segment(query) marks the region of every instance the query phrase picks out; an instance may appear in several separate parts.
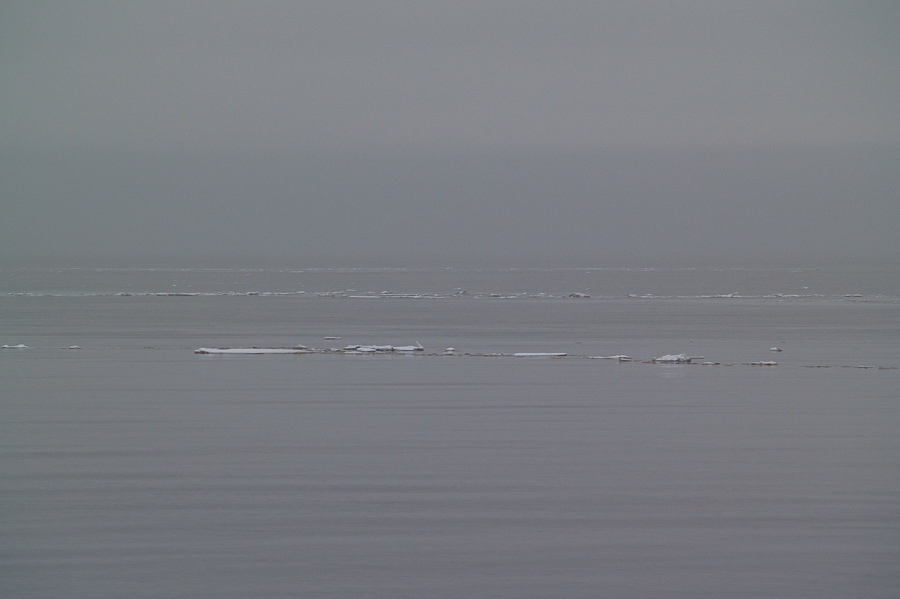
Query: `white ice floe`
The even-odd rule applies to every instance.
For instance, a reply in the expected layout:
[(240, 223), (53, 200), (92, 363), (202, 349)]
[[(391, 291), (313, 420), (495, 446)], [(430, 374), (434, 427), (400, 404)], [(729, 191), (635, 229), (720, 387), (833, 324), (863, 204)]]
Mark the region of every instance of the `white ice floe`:
[(658, 357), (654, 357), (651, 361), (655, 363), (690, 363), (694, 360), (699, 360), (704, 358), (702, 356), (696, 357), (690, 357), (685, 354), (670, 354)]
[(198, 354), (317, 354), (332, 353), (358, 355), (363, 354), (386, 353), (398, 352), (402, 353), (417, 352), (424, 352), (424, 347), (418, 343), (416, 345), (404, 346), (378, 345), (352, 345), (341, 348), (320, 349), (307, 347), (301, 344), (290, 348), (263, 348), (259, 347), (241, 348), (209, 348), (201, 347), (194, 351)]
[(343, 351), (352, 352), (374, 353), (375, 352), (390, 352), (394, 350), (393, 346), (388, 345), (384, 346), (368, 345), (370, 346), (360, 345), (349, 345), (342, 348)]
[(751, 362), (750, 365), (753, 366), (776, 366), (778, 362), (772, 361), (759, 361), (757, 362)]
[(29, 347), (23, 344), (13, 345), (9, 345), (3, 344), (5, 345), (0, 346), (0, 349), (26, 349)]
[(568, 355), (566, 353), (546, 352), (522, 352), (518, 353), (514, 353), (513, 356), (516, 357), (565, 357)]
[(314, 353), (313, 350), (297, 348), (201, 348), (196, 349), (194, 353), (199, 354), (299, 354)]
[(778, 347), (771, 347), (769, 350), (769, 351), (774, 352), (782, 352), (782, 349)]
[(419, 343), (417, 341), (417, 344), (413, 346), (401, 346), (393, 347), (394, 351), (401, 352), (411, 352), (424, 351), (424, 347)]
[(624, 355), (614, 355), (610, 356), (590, 356), (591, 359), (617, 360), (623, 362), (631, 361), (631, 357)]
[(347, 352), (374, 353), (407, 352), (413, 352), (424, 351), (424, 347), (418, 343), (416, 345), (404, 346), (378, 345), (350, 345), (342, 348), (342, 351)]

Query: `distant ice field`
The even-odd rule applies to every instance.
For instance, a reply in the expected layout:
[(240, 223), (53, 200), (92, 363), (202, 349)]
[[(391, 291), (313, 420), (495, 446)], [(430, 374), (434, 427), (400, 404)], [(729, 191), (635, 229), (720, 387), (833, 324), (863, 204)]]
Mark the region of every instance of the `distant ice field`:
[(307, 294), (326, 297), (449, 297), (454, 296), (495, 297), (583, 297), (604, 298), (627, 297), (689, 298), (774, 297), (789, 299), (843, 297), (848, 299), (873, 298), (900, 299), (900, 272), (895, 264), (864, 264), (855, 266), (757, 267), (595, 267), (561, 268), (265, 268), (229, 269), (201, 268), (0, 268), (0, 294), (69, 295), (93, 294), (218, 295), (282, 295)]

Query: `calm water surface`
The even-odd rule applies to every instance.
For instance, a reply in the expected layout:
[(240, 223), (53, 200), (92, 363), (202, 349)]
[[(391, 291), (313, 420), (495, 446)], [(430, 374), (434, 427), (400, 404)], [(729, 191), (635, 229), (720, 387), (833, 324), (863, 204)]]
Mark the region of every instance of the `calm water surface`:
[[(896, 268), (869, 272), (807, 269), (283, 270), (8, 270), (0, 271), (0, 344), (29, 346), (0, 351), (0, 597), (24, 597), (892, 597), (900, 596), (900, 298)], [(406, 345), (419, 341), (430, 354), (454, 346), (460, 356), (332, 355), (209, 356), (192, 353), (197, 347), (327, 347), (361, 343)], [(670, 352), (701, 356), (719, 366), (651, 364), (644, 361)], [(567, 352), (564, 359), (465, 356), (466, 353)], [(630, 364), (587, 358), (616, 353), (634, 357)], [(772, 367), (744, 365), (774, 359)]]

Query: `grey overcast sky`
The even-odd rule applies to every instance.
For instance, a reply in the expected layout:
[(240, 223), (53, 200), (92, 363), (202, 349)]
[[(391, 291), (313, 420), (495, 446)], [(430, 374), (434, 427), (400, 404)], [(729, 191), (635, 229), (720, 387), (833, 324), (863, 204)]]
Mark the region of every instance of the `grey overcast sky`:
[(286, 261), (403, 259), (414, 246), (422, 257), (514, 257), (583, 260), (714, 256), (782, 259), (900, 257), (900, 2), (758, 1), (611, 2), (553, 1), (342, 2), (190, 0), (45, 2), (6, 0), (0, 4), (0, 210), (0, 250), (10, 262), (32, 257), (277, 259)]

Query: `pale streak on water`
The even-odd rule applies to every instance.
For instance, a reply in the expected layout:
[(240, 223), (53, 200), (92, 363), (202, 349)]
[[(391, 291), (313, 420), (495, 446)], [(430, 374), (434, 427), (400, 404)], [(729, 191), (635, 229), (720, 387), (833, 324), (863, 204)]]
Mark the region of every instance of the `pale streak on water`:
[[(667, 597), (900, 597), (900, 279), (895, 268), (876, 269), (426, 270), (95, 271), (6, 269), (0, 273), (0, 344), (26, 344), (30, 349), (0, 351), (0, 597), (140, 597)], [(461, 353), (568, 352), (565, 359), (309, 355), (203, 356), (192, 353), (200, 346), (336, 346), (355, 343), (407, 345), (419, 341), (432, 352), (453, 346)], [(641, 359), (681, 352), (720, 362), (720, 366), (642, 364)], [(369, 293), (441, 294), (440, 299), (319, 297), (318, 292)], [(623, 364), (577, 356), (629, 354), (637, 361)], [(241, 293), (167, 298), (142, 292)], [(741, 366), (758, 360), (777, 360), (777, 367)], [(304, 290), (303, 295), (244, 295)]]

